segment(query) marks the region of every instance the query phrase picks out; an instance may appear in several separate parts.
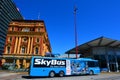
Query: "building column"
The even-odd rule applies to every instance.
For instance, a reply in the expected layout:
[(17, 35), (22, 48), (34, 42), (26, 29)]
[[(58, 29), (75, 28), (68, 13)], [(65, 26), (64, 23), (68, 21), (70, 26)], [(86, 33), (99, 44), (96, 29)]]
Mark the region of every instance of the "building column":
[(2, 66), (6, 61), (6, 59), (2, 59)]
[(30, 37), (29, 37), (27, 49), (27, 54), (29, 54), (30, 50), (29, 52), (30, 48)]
[(117, 68), (116, 72), (119, 72), (118, 68), (118, 64), (117, 55), (114, 47), (114, 54), (115, 58), (116, 70)]
[(17, 68), (20, 68), (20, 63), (18, 58), (16, 61)]
[(15, 37), (16, 36), (12, 37), (12, 41), (11, 46), (12, 44), (11, 49), (11, 54), (14, 54), (14, 49), (15, 41)]
[(45, 52), (44, 56), (46, 54), (47, 50), (47, 45), (45, 44), (44, 48), (45, 46), (45, 51), (44, 54)]
[(7, 54), (7, 46), (5, 46), (5, 54)]
[(23, 63), (24, 68), (26, 68), (26, 60), (24, 58)]
[[(6, 53), (7, 49), (6, 51), (6, 47), (5, 45), (4, 52), (3, 54), (8, 54)], [(8, 37), (6, 37), (6, 39), (5, 43), (8, 43)]]
[(110, 72), (110, 67), (109, 63), (108, 52), (107, 48), (105, 48), (106, 53), (105, 51), (106, 55), (105, 53), (107, 64), (108, 72)]
[(68, 58), (70, 58), (70, 51), (68, 54)]
[(30, 48), (30, 54), (34, 54), (32, 53), (33, 47), (33, 36), (32, 38)]
[(40, 37), (40, 55), (42, 55), (42, 51), (43, 49), (42, 46), (43, 48), (42, 42), (43, 44), (42, 39), (42, 37)]
[(29, 68), (30, 66), (30, 60), (26, 60), (26, 68)]
[(45, 44), (43, 43), (42, 55), (43, 57), (45, 54)]
[(16, 54), (17, 44), (18, 46), (17, 42), (18, 44), (18, 37), (16, 37), (15, 47), (14, 50), (14, 54)]
[(20, 51), (20, 47), (21, 41), (21, 37), (19, 37), (19, 40), (17, 52), (19, 55)]

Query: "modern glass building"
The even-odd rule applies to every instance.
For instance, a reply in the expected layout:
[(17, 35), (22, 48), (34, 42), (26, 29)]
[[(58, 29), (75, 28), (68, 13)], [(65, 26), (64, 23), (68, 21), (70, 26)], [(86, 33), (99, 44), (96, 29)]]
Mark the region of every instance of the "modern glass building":
[[(89, 57), (94, 59), (99, 60), (99, 64), (102, 71), (103, 69), (109, 71), (107, 72), (116, 71), (116, 72), (120, 71), (120, 41), (111, 39), (109, 38), (103, 37), (99, 37), (101, 38), (98, 38), (94, 40), (88, 42), (78, 46), (78, 51), (80, 55), (81, 53), (82, 57)], [(66, 52), (68, 55), (71, 54), (75, 54), (75, 48), (74, 48), (72, 49), (71, 49)]]
[(20, 13), (18, 9), (12, 0), (0, 0), (0, 55), (3, 53), (4, 49), (5, 42), (8, 28), (8, 24), (13, 20), (11, 19), (23, 19), (23, 18)]

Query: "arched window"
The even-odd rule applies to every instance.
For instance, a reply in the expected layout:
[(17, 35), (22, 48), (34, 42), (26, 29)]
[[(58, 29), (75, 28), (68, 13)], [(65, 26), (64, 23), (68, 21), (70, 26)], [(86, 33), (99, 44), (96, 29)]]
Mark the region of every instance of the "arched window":
[(30, 28), (23, 28), (22, 31), (25, 32), (29, 32), (30, 30)]
[(12, 42), (12, 37), (11, 38), (10, 36), (9, 41)]
[(38, 32), (40, 32), (40, 28), (38, 28)]
[(22, 47), (22, 53), (25, 53), (25, 47)]
[(35, 48), (35, 53), (38, 54), (38, 47)]
[(36, 42), (39, 42), (39, 38), (38, 39), (37, 37)]
[(7, 53), (10, 53), (10, 47), (7, 47)]
[(12, 27), (12, 31), (14, 31), (14, 27)]
[(27, 37), (24, 37), (23, 40), (25, 43), (27, 41)]

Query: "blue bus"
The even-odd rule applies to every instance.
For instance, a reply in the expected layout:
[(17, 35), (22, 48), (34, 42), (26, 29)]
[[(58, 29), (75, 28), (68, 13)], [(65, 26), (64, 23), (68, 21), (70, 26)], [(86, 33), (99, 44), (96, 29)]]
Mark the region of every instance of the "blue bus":
[(100, 73), (100, 69), (98, 65), (98, 61), (96, 60), (91, 59), (87, 58), (69, 59), (71, 58), (54, 58), (50, 57), (52, 58), (48, 57), (50, 58), (44, 57), (39, 57), (37, 56), (35, 57), (36, 56), (32, 57), (31, 62), (30, 68), (29, 71), (29, 76), (33, 77), (36, 76), (45, 76), (54, 77), (55, 75), (59, 75), (61, 77), (67, 75), (73, 75), (88, 74), (92, 75), (94, 74), (98, 74)]

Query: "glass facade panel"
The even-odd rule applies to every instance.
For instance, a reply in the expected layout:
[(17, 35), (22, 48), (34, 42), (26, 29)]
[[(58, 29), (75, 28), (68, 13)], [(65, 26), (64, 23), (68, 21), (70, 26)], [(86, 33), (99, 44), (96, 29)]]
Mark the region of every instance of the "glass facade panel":
[(0, 41), (0, 44), (3, 44), (1, 45), (0, 46), (0, 54), (2, 54), (4, 50), (4, 46), (6, 37), (6, 33), (7, 33), (8, 26), (12, 19), (23, 19), (21, 15), (17, 9), (14, 3), (13, 4), (13, 0), (1, 0), (2, 2), (0, 5), (0, 15), (1, 13), (0, 18), (0, 29), (2, 29), (2, 31), (0, 31), (0, 34), (1, 38), (0, 39), (3, 41)]
[(116, 55), (120, 55), (120, 49), (118, 48), (116, 48), (115, 51), (116, 51)]
[[(92, 49), (93, 51), (92, 50), (95, 59), (98, 60), (99, 60), (100, 69), (101, 68), (107, 68), (111, 70), (109, 71), (117, 71), (119, 69), (120, 71), (120, 49), (118, 48), (102, 47), (96, 47)], [(118, 68), (117, 70), (117, 66), (118, 64)]]
[(116, 62), (115, 59), (115, 55), (108, 55), (108, 59), (110, 63), (115, 63)]
[(120, 55), (117, 55), (118, 67), (119, 71), (120, 69)]
[(99, 62), (99, 66), (102, 68), (106, 68), (107, 66), (106, 56), (104, 55), (94, 55), (94, 59), (98, 60)]
[(105, 47), (94, 47), (92, 50), (93, 54), (106, 54), (105, 51)]
[(112, 55), (116, 54), (115, 53), (115, 52), (114, 48), (107, 48), (107, 54)]

